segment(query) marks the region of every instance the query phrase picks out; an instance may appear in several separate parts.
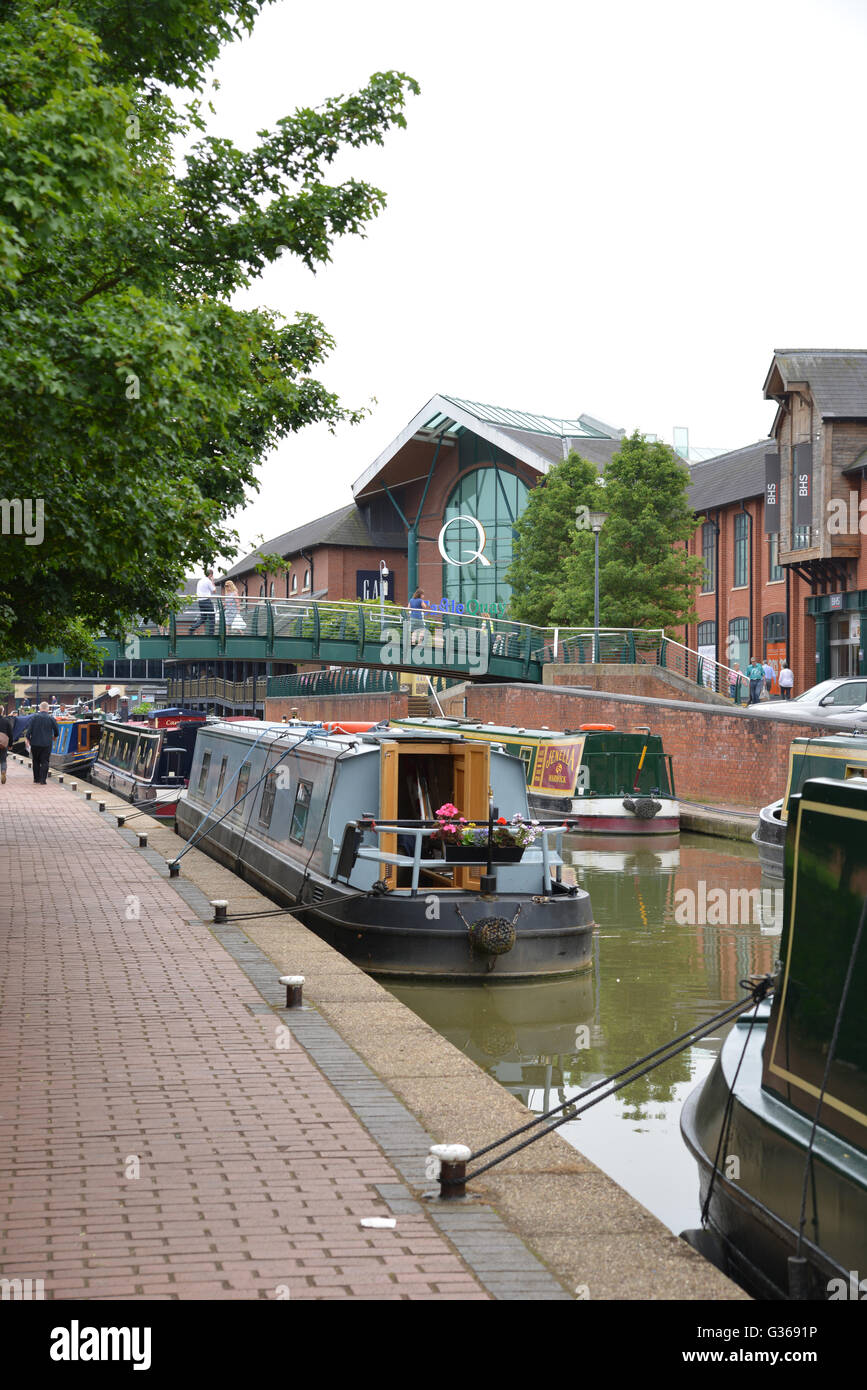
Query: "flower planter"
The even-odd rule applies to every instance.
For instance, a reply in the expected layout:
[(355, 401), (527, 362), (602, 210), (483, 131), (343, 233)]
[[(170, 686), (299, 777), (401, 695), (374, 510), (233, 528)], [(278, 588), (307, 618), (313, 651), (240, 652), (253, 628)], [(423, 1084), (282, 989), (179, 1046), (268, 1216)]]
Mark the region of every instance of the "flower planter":
[[(462, 845), (445, 845), (444, 850), (444, 857), (447, 862), (462, 863), (487, 863), (488, 857), (487, 845), (472, 846)], [(518, 863), (523, 858), (524, 848), (520, 846), (502, 846), (492, 845), (491, 850), (491, 863)]]

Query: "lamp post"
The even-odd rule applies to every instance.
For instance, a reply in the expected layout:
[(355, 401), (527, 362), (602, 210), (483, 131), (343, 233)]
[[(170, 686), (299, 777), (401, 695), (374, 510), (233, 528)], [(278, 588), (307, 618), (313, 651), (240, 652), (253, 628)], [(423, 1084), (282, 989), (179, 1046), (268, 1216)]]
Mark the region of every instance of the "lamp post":
[(594, 534), (595, 548), (594, 587), (594, 626), (597, 635), (596, 639), (598, 644), (598, 632), (600, 621), (599, 574), (599, 534), (607, 519), (608, 514), (602, 511), (591, 510), (589, 514), (590, 526)]

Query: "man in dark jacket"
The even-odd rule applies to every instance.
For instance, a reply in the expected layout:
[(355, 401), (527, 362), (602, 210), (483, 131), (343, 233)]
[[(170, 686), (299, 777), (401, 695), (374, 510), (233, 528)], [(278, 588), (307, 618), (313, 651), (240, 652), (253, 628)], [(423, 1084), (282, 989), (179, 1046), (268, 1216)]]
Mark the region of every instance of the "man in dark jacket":
[(5, 716), (5, 710), (0, 706), (0, 734), (5, 734), (7, 741), (4, 747), (0, 738), (0, 784), (5, 784), (7, 779), (7, 751), (13, 740), (14, 722), (11, 718)]
[(34, 783), (46, 785), (52, 741), (59, 735), (59, 727), (49, 712), (48, 702), (42, 702), (37, 713), (33, 718), (27, 733), (27, 739), (30, 744)]

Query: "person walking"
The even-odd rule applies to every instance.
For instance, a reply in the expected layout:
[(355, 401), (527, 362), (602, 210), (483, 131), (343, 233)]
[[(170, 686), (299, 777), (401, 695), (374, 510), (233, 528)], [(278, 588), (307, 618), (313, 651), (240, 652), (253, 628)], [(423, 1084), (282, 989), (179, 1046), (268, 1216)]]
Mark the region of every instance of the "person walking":
[(749, 683), (749, 697), (748, 704), (758, 703), (760, 699), (762, 686), (764, 679), (764, 670), (762, 665), (758, 663), (755, 657), (751, 657), (746, 673)]
[(46, 785), (52, 741), (59, 735), (59, 727), (50, 712), (48, 703), (43, 701), (39, 706), (39, 710), (32, 720), (27, 733), (27, 739), (30, 749), (34, 783)]
[(415, 645), (418, 638), (424, 636), (425, 628), (423, 613), (426, 603), (423, 590), (418, 587), (409, 601), (411, 628), (411, 645)]
[(734, 662), (729, 674), (729, 682), (730, 696), (735, 703), (740, 704), (741, 695), (740, 691), (741, 673), (738, 661)]
[(242, 632), (246, 630), (246, 623), (241, 615), (239, 593), (237, 587), (232, 580), (227, 580), (223, 587), (225, 622), (227, 632), (234, 630)]
[(13, 740), (14, 722), (12, 718), (6, 716), (5, 709), (0, 705), (0, 784), (5, 784), (7, 779), (7, 757), (8, 749)]
[(779, 683), (783, 700), (790, 700), (792, 695), (792, 690), (794, 682), (794, 676), (792, 671), (789, 667), (787, 659), (785, 659), (779, 674)]
[(212, 637), (214, 633), (214, 609), (213, 596), (217, 593), (213, 578), (214, 573), (211, 569), (197, 584), (197, 599), (200, 615), (197, 621), (190, 627), (189, 635), (197, 631), (200, 626), (205, 623), (207, 636)]
[(763, 667), (765, 689), (769, 700), (771, 697), (771, 689), (776, 677), (776, 673), (772, 665), (766, 657)]

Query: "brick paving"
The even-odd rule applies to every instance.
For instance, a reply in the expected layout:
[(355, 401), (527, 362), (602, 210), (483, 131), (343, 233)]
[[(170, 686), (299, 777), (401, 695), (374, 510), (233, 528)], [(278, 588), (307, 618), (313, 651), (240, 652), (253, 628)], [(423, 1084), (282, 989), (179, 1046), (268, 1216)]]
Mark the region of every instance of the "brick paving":
[[(52, 782), (36, 788), (30, 770), (10, 759), (8, 783), (0, 791), (0, 923), (3, 1014), (0, 1031), (0, 1276), (43, 1280), (48, 1299), (482, 1299), (490, 1296), (443, 1233), (450, 1225), (416, 1203), (369, 1132), (276, 1012), (262, 1012), (262, 996), (214, 934), (153, 865), (78, 795)], [(362, 1217), (395, 1215), (395, 1229), (362, 1228)]]

